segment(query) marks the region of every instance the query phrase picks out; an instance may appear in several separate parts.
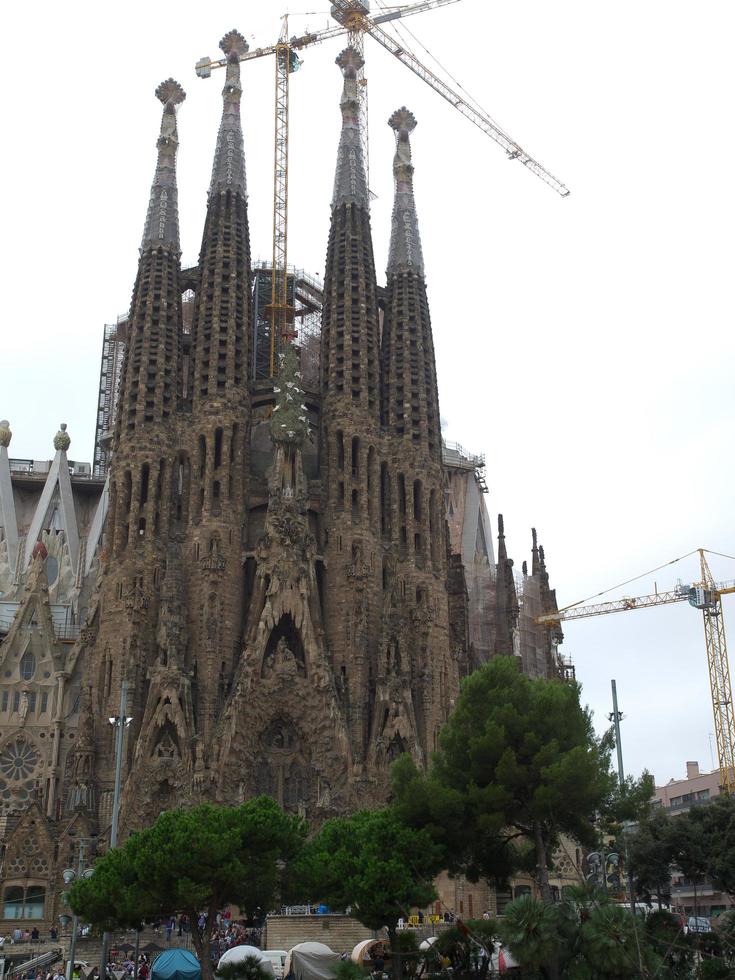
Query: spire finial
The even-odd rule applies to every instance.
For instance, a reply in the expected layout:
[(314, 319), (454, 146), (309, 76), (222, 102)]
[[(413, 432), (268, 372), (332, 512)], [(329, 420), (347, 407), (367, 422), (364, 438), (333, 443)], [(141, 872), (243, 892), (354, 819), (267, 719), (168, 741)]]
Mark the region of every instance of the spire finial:
[(222, 120), (218, 134), (210, 186), (210, 195), (219, 190), (234, 190), (246, 195), (246, 182), (243, 139), (240, 116), (240, 104), (242, 93), (240, 73), (240, 60), (248, 50), (247, 42), (242, 34), (233, 29), (222, 37), (219, 45), (227, 60), (225, 85), (222, 92), (223, 102)]
[(61, 423), (58, 431), (55, 436), (53, 441), (54, 447), (57, 451), (67, 451), (71, 443), (71, 439), (67, 432), (67, 423)]
[(0, 447), (7, 448), (9, 447), (12, 437), (12, 432), (10, 429), (8, 420), (0, 420)]
[(404, 106), (394, 112), (387, 123), (396, 133), (396, 151), (393, 163), (395, 191), (387, 274), (408, 271), (423, 275), (424, 267), (413, 189), (413, 174), (414, 170), (411, 160), (410, 134), (415, 128), (417, 124), (415, 116)]
[(532, 575), (537, 575), (539, 571), (539, 554), (537, 540), (537, 532), (535, 528), (531, 528), (532, 538)]
[(540, 569), (545, 572), (545, 552), (543, 546), (539, 546), (539, 555)]
[(369, 203), (365, 168), (360, 137), (358, 84), (357, 75), (364, 62), (363, 58), (355, 48), (349, 47), (341, 51), (335, 62), (342, 71), (344, 82), (340, 106), (342, 114), (342, 128), (339, 146), (332, 205), (333, 209), (343, 203), (355, 204), (367, 209)]
[(176, 121), (176, 107), (182, 103), (186, 97), (184, 90), (176, 80), (169, 78), (161, 83), (154, 93), (164, 106), (159, 137), (157, 143), (158, 157), (140, 251), (162, 245), (174, 246), (179, 251), (179, 232), (175, 165), (178, 140)]
[(504, 532), (504, 519), (502, 514), (498, 514), (498, 537), (502, 539), (505, 537)]

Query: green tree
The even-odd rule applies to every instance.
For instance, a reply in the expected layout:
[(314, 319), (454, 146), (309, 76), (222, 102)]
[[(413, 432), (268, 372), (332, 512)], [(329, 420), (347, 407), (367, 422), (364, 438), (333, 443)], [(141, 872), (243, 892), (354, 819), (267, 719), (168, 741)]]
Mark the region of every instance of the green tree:
[(526, 896), (510, 904), (500, 925), (501, 936), (524, 971), (524, 976), (554, 980), (559, 977), (569, 980), (629, 980), (634, 977), (647, 978), (655, 976), (668, 979), (682, 975), (668, 971), (668, 963), (663, 955), (659, 955), (639, 922), (627, 909), (613, 903), (602, 893), (579, 888), (575, 899), (549, 906)]
[[(188, 914), (194, 943), (205, 980), (212, 980), (210, 939), (218, 910), (228, 903), (235, 903), (246, 913), (272, 908), (288, 869), (303, 847), (307, 827), (300, 819), (286, 815), (270, 797), (261, 796), (235, 808), (205, 804), (189, 809), (163, 812), (154, 825), (130, 837), (123, 845), (97, 860), (93, 877), (75, 882), (70, 892), (70, 904), (76, 913), (105, 928), (140, 926), (145, 920), (179, 912)], [(207, 913), (203, 928), (198, 923), (200, 912)]]
[(700, 833), (700, 837), (706, 857), (708, 875), (721, 890), (735, 896), (735, 797), (727, 795), (717, 796), (708, 806), (698, 807), (687, 814)]
[(371, 811), (360, 811), (347, 818), (336, 818), (326, 822), (307, 847), (308, 861), (314, 873), (313, 891), (331, 906), (337, 908), (351, 907), (352, 915), (368, 928), (375, 930), (387, 927), (392, 946), (396, 947), (396, 934), (398, 919), (407, 915), (412, 907), (424, 907), (435, 898), (433, 878), (441, 868), (443, 853), (426, 831), (412, 828), (403, 823), (391, 808)]
[[(441, 788), (448, 813), (459, 815), (462, 823), (451, 831), (442, 828), (444, 846), (454, 842), (470, 870), (495, 880), (511, 869), (528, 867), (528, 847), (532, 849), (535, 874), (544, 902), (552, 902), (548, 864), (561, 833), (568, 833), (583, 844), (595, 844), (594, 814), (610, 799), (614, 785), (609, 766), (609, 745), (595, 738), (590, 713), (579, 704), (580, 687), (561, 681), (529, 678), (521, 673), (514, 657), (496, 657), (465, 680), (454, 710), (441, 734), (427, 780), (403, 761), (393, 781), (399, 814), (410, 824), (434, 829), (438, 822), (432, 797), (435, 787)], [(462, 838), (451, 837), (459, 830)]]
[(669, 835), (670, 818), (661, 810), (653, 812), (647, 819), (641, 821), (633, 832), (627, 835), (626, 840), (629, 869), (633, 874), (638, 894), (643, 896), (655, 893), (660, 907), (664, 898), (670, 892), (672, 851)]

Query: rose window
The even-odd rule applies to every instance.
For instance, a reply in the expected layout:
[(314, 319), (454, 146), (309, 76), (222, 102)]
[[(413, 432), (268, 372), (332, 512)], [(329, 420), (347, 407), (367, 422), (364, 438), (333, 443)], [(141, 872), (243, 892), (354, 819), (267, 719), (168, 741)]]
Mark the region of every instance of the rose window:
[(0, 753), (0, 800), (8, 800), (13, 799), (24, 801), (29, 799), (35, 787), (35, 781), (33, 775), (40, 758), (39, 752), (29, 743), (21, 739), (6, 745)]

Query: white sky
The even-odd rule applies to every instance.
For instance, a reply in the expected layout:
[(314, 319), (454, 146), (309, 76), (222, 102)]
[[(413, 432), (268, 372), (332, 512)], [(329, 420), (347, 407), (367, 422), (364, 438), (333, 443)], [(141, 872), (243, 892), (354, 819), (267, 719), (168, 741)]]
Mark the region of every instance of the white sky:
[[(733, 416), (732, 230), (735, 219), (732, 44), (735, 10), (729, 1), (464, 0), (405, 23), (522, 146), (572, 189), (563, 201), (368, 38), (366, 42), (370, 98), (373, 231), (379, 278), (385, 266), (392, 197), (390, 112), (405, 103), (420, 121), (413, 139), (416, 187), (447, 437), (487, 456), (490, 514), (504, 513), (510, 552), (519, 566), (530, 550), (530, 526), (537, 526), (561, 605), (580, 599), (702, 545), (734, 555), (731, 428)], [(6, 5), (2, 178), (2, 371), (0, 415), (12, 421), (12, 456), (47, 458), (59, 420), (68, 422), (74, 459), (91, 460), (102, 326), (128, 307), (154, 163), (161, 106), (152, 94), (163, 77), (176, 76), (189, 93), (179, 115), (179, 188), (183, 262), (196, 261), (221, 101), (222, 74), (201, 82), (192, 69), (200, 55), (217, 56), (220, 36), (237, 26), (255, 47), (275, 41), (285, 3), (257, 1), (60, 3)], [(683, 775), (685, 759), (710, 769), (712, 720), (700, 613), (684, 605), (566, 624), (566, 642), (600, 729), (606, 725), (612, 676), (618, 681), (627, 769), (649, 768), (660, 782)], [(340, 74), (332, 62), (345, 42), (335, 40), (307, 50), (291, 85), (290, 261), (322, 275), (339, 121)], [(243, 104), (253, 257), (270, 257), (272, 173), (273, 62), (266, 58), (245, 66)], [(661, 589), (698, 576), (696, 562), (656, 574)], [(318, 15), (291, 17), (292, 34), (327, 24), (327, 2)], [(735, 562), (712, 559), (717, 578), (735, 578)], [(616, 592), (634, 595), (653, 591), (653, 577)], [(291, 0), (290, 13), (313, 10), (317, 0)], [(735, 601), (725, 599), (725, 610), (735, 631)]]

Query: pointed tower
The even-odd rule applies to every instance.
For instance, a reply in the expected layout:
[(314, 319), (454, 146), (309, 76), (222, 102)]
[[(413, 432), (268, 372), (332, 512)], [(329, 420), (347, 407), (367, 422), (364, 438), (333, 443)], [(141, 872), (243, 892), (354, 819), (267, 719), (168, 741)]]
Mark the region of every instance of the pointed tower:
[(322, 486), (321, 543), (325, 560), (325, 630), (335, 673), (340, 681), (357, 770), (367, 758), (370, 720), (375, 697), (380, 608), (381, 553), (379, 527), (379, 458), (381, 447), (379, 391), (379, 317), (367, 187), (360, 138), (357, 85), (357, 72), (363, 61), (353, 48), (347, 48), (336, 58), (343, 75), (342, 126), (338, 150), (324, 288), (321, 346), (321, 470)]
[[(181, 273), (176, 180), (177, 108), (186, 97), (180, 83), (168, 78), (155, 92), (163, 107), (157, 160), (129, 316), (129, 332), (122, 378), (110, 476), (110, 503), (97, 617), (90, 632), (90, 664), (84, 665), (88, 675), (99, 679), (93, 690), (95, 718), (118, 714), (122, 679), (129, 680), (131, 688), (129, 707), (134, 720), (130, 730), (129, 744), (140, 735), (149, 670), (158, 658), (157, 631), (161, 577), (167, 554), (178, 531), (174, 522), (180, 483), (180, 462), (177, 450), (179, 390), (182, 363)], [(94, 736), (99, 788), (101, 831), (110, 823), (113, 792), (114, 757), (107, 728), (97, 727)]]
[(517, 628), (519, 613), (519, 608), (513, 571), (513, 560), (508, 558), (505, 540), (503, 514), (498, 514), (498, 554), (496, 584), (496, 624), (494, 648), (494, 655), (512, 656), (518, 652)]
[(137, 547), (141, 539), (164, 536), (168, 530), (173, 445), (178, 383), (181, 367), (181, 296), (180, 253), (176, 175), (177, 131), (176, 108), (186, 98), (183, 88), (171, 78), (160, 84), (155, 95), (164, 105), (158, 148), (158, 154), (129, 316), (129, 333), (118, 403), (118, 416), (112, 450), (118, 459), (111, 472), (111, 519), (107, 537), (112, 557), (119, 558), (130, 545)]
[(187, 666), (195, 672), (195, 713), (206, 760), (215, 716), (222, 706), (222, 676), (230, 683), (242, 645), (242, 547), (250, 419), (248, 380), (248, 344), (250, 321), (250, 252), (245, 163), (240, 114), (241, 95), (240, 60), (249, 47), (241, 34), (234, 29), (224, 36), (219, 44), (227, 60), (221, 121), (216, 143), (200, 257), (192, 331), (190, 369), (185, 394), (192, 410), (180, 466), (190, 481), (182, 496), (181, 527), (186, 527), (187, 579), (189, 610)]
[(393, 435), (404, 437), (408, 445), (421, 450), (425, 457), (441, 466), (441, 439), (434, 348), (424, 274), (423, 258), (414, 197), (410, 137), (417, 124), (414, 115), (403, 106), (390, 117), (389, 124), (396, 135), (396, 150), (393, 166), (395, 193), (387, 274), (386, 320), (383, 332), (382, 357), (382, 419), (384, 427)]
[[(371, 731), (378, 756), (383, 746), (388, 758), (409, 748), (420, 759), (427, 757), (445, 717), (448, 691), (454, 690), (467, 657), (466, 582), (459, 566), (455, 565), (448, 576), (438, 400), (432, 336), (413, 187), (410, 136), (417, 123), (412, 113), (402, 106), (388, 120), (397, 140), (393, 167), (395, 190), (381, 349), (381, 407), (384, 453), (381, 468), (381, 531), (384, 554), (384, 608), (380, 649), (379, 684)], [(394, 716), (397, 709), (402, 715), (402, 724), (386, 725), (385, 718)]]

